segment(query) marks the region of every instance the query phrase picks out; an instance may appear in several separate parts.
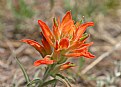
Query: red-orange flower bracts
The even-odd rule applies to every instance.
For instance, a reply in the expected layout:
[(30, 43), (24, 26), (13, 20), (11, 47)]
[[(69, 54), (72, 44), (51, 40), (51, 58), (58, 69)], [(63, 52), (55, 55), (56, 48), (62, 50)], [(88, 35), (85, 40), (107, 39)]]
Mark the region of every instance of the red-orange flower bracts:
[(94, 24), (93, 22), (89, 22), (82, 24), (78, 23), (80, 22), (74, 23), (73, 19), (72, 21), (72, 16), (70, 11), (68, 11), (64, 17), (63, 16), (62, 23), (58, 17), (57, 21), (54, 17), (53, 22), (53, 28), (51, 32), (51, 30), (42, 20), (38, 20), (38, 24), (40, 25), (42, 32), (41, 31), (42, 38), (41, 42), (43, 43), (41, 44), (33, 40), (27, 39), (20, 40), (23, 42), (25, 42), (32, 46), (42, 55), (43, 59), (35, 61), (34, 65), (37, 66), (43, 64), (54, 64), (52, 63), (60, 64), (60, 70), (63, 70), (72, 67), (72, 63), (69, 62), (65, 63), (66, 62), (68, 58), (78, 58), (83, 56), (87, 58), (94, 58), (95, 56), (89, 52), (88, 53), (88, 49), (93, 43), (94, 42), (86, 43), (85, 44), (86, 39), (90, 36), (88, 35), (90, 34), (84, 33), (89, 26), (94, 26)]

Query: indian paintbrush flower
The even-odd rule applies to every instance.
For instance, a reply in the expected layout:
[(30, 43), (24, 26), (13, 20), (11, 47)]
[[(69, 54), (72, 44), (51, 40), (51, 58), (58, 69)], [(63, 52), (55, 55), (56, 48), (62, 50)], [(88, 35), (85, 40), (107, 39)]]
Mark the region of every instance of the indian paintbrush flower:
[(57, 21), (55, 17), (53, 20), (53, 28), (51, 32), (51, 30), (42, 20), (38, 20), (38, 24), (40, 25), (42, 32), (41, 31), (42, 38), (41, 42), (43, 43), (41, 44), (33, 40), (27, 39), (20, 40), (23, 42), (25, 42), (32, 46), (40, 53), (43, 58), (43, 59), (35, 61), (34, 64), (36, 66), (38, 66), (44, 64), (48, 65), (49, 64), (60, 64), (60, 70), (63, 70), (74, 66), (75, 65), (69, 62), (65, 62), (69, 59), (67, 58), (79, 58), (83, 56), (89, 58), (94, 58), (95, 56), (89, 52), (88, 53), (88, 49), (93, 43), (94, 42), (86, 43), (85, 42), (86, 40), (89, 36), (89, 34), (85, 33), (86, 29), (90, 26), (94, 26), (94, 24), (93, 22), (89, 22), (82, 24), (80, 22), (74, 23), (73, 19), (72, 21), (72, 16), (70, 11), (68, 11), (64, 17), (63, 16), (62, 23), (58, 17)]

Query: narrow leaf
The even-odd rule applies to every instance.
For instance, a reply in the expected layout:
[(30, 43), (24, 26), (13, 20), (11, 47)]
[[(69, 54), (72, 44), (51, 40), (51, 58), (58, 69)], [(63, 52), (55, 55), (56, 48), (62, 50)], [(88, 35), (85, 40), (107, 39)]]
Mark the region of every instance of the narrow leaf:
[(53, 79), (51, 80), (50, 80), (42, 84), (41, 87), (44, 87), (57, 81), (57, 79)]
[(29, 86), (31, 86), (29, 85), (40, 83), (42, 81), (40, 79), (36, 79), (34, 80), (33, 80), (26, 85)]
[(30, 80), (28, 75), (26, 71), (25, 70), (25, 69), (18, 59), (18, 58), (15, 57), (15, 58), (17, 61), (17, 62), (23, 73), (27, 83), (29, 84)]
[(56, 79), (60, 81), (66, 85), (68, 87), (72, 87), (67, 78), (61, 75), (62, 74), (57, 74)]

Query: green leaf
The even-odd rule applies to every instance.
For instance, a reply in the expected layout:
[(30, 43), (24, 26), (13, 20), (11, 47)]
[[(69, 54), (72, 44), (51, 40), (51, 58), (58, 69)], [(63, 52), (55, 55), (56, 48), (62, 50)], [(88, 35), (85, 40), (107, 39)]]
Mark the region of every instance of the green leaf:
[(88, 36), (89, 38), (89, 34), (85, 33), (84, 33), (80, 39), (80, 41), (82, 41), (86, 39)]
[(68, 87), (72, 87), (70, 83), (67, 78), (63, 76), (60, 74), (56, 74), (56, 79), (63, 83)]
[(28, 75), (26, 71), (25, 70), (25, 69), (18, 59), (18, 58), (15, 57), (15, 58), (17, 61), (17, 62), (23, 73), (27, 83), (29, 84), (30, 80)]
[(58, 79), (54, 79), (50, 80), (46, 82), (45, 82), (40, 86), (43, 87), (56, 82), (57, 80)]
[(41, 80), (40, 79), (37, 79), (33, 80), (26, 85), (29, 86), (33, 84), (41, 83)]
[(60, 74), (55, 74), (58, 76), (62, 78), (63, 79), (65, 79), (65, 77)]

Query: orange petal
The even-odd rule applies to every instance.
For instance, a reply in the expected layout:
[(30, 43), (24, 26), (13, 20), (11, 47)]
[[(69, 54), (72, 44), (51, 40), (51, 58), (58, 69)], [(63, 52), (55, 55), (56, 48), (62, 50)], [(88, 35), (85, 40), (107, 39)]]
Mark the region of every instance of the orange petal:
[(73, 20), (70, 20), (66, 23), (65, 23), (62, 29), (62, 33), (61, 31), (62, 36), (67, 36), (68, 33), (69, 35), (70, 31), (72, 32), (75, 30), (73, 28), (74, 24)]
[(79, 57), (83, 56), (82, 53), (68, 53), (70, 54), (65, 54), (66, 57)]
[(44, 46), (42, 46), (37, 42), (33, 40), (28, 39), (24, 39), (20, 41), (27, 43), (32, 46), (44, 57), (46, 54), (45, 53), (45, 49), (42, 47)]
[(92, 45), (94, 43), (92, 42), (88, 43), (84, 44), (86, 43), (82, 44), (76, 48), (70, 51), (73, 52), (81, 52), (85, 49)]
[(50, 55), (49, 57), (48, 55), (43, 58), (43, 59), (35, 61), (34, 64), (34, 66), (38, 66), (42, 64), (47, 64), (47, 65), (55, 63), (54, 62), (54, 60), (50, 60)]
[(69, 10), (63, 18), (62, 21), (62, 25), (63, 25), (69, 21), (70, 20), (72, 20), (72, 16), (70, 11)]
[(69, 44), (69, 42), (68, 38), (65, 38), (61, 39), (61, 40), (59, 44), (59, 47), (63, 49), (64, 49), (68, 48)]
[(88, 51), (88, 47), (90, 44), (87, 46), (85, 46), (79, 49), (78, 49), (71, 51), (72, 52), (65, 55), (67, 57), (79, 57), (83, 56), (89, 58), (94, 58), (95, 56), (89, 52)]
[(74, 40), (76, 40), (76, 41), (80, 38), (81, 38), (83, 33), (85, 32), (86, 28), (90, 26), (94, 26), (94, 23), (92, 22), (87, 22), (87, 23), (80, 25), (78, 29), (76, 31), (74, 35)]
[(59, 33), (58, 27), (54, 26), (53, 27), (53, 33), (57, 41), (58, 39), (59, 41), (60, 35), (60, 31)]
[(43, 35), (44, 34), (40, 33), (42, 36), (42, 40), (41, 41), (47, 54), (51, 54), (52, 52), (51, 47), (47, 40), (46, 39)]
[(68, 62), (66, 63), (62, 65), (61, 64), (60, 70), (64, 70), (75, 66), (76, 65), (70, 62)]
[(84, 50), (88, 48), (89, 47), (85, 46), (79, 49), (72, 50), (71, 52), (76, 53), (80, 53), (84, 51)]
[(74, 43), (70, 46), (69, 47), (67, 50), (69, 51), (70, 49), (70, 51), (76, 49), (82, 45), (83, 43), (84, 42), (75, 41), (77, 42), (72, 42)]
[(94, 58), (95, 56), (89, 52), (84, 52), (86, 51), (79, 53), (71, 53), (64, 55), (67, 57), (79, 57), (83, 56), (89, 58)]
[(84, 55), (82, 56), (89, 58), (94, 58), (96, 56), (90, 53), (91, 52), (87, 52), (82, 54)]
[(54, 37), (48, 26), (42, 21), (40, 20), (38, 20), (38, 22), (42, 30), (44, 36), (50, 45), (54, 46), (53, 41), (54, 41)]

